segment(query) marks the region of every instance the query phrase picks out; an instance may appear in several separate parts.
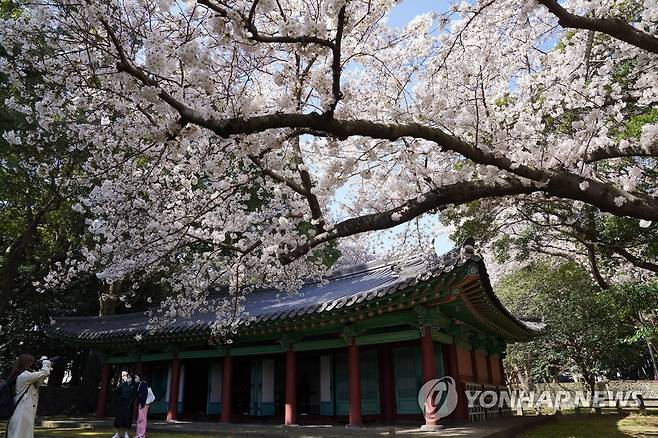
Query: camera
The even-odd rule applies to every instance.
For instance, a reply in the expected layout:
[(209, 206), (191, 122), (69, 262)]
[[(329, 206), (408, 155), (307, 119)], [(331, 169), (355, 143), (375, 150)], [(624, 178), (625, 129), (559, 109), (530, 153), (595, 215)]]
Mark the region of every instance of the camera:
[(43, 366), (43, 362), (46, 360), (50, 361), (53, 366), (56, 362), (63, 360), (65, 360), (65, 358), (60, 356), (56, 356), (51, 358), (46, 358), (44, 355), (43, 357), (36, 361), (35, 362), (33, 366), (33, 370), (36, 371), (41, 370)]

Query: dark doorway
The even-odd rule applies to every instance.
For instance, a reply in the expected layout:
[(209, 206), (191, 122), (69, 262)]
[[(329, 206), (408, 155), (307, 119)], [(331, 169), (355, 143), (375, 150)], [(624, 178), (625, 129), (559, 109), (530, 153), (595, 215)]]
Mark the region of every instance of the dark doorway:
[(241, 416), (248, 416), (250, 412), (251, 375), (251, 365), (249, 357), (234, 358), (232, 389), (232, 411), (234, 415)]
[(298, 421), (303, 421), (304, 417), (316, 417), (320, 415), (320, 377), (321, 372), (320, 367), (320, 357), (316, 354), (299, 354), (297, 360), (297, 389), (296, 393), (297, 397), (297, 414), (301, 417)]
[(193, 415), (202, 415), (206, 413), (207, 406), (208, 384), (208, 362), (204, 360), (185, 361), (185, 373), (183, 403), (183, 413)]

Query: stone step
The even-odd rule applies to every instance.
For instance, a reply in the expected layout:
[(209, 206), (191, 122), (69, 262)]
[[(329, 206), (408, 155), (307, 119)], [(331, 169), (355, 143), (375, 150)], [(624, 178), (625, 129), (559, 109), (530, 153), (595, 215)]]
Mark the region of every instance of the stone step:
[(91, 429), (92, 425), (89, 423), (71, 420), (43, 420), (39, 425), (40, 427), (45, 428), (51, 429), (74, 428)]

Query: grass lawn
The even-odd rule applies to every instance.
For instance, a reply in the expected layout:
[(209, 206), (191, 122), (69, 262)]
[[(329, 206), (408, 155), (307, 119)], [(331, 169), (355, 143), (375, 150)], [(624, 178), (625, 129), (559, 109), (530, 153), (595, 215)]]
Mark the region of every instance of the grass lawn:
[(625, 418), (621, 418), (616, 415), (592, 415), (574, 416), (568, 415), (549, 423), (530, 430), (520, 435), (520, 437), (527, 438), (595, 438), (604, 437), (608, 438), (627, 437), (654, 437), (658, 435), (658, 414), (642, 416), (637, 414), (632, 414)]

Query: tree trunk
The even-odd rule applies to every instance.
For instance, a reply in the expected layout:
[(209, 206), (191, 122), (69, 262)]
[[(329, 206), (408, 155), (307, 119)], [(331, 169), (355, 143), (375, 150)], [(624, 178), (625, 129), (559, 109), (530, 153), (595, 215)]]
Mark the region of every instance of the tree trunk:
[(39, 222), (36, 218), (30, 221), (17, 240), (8, 248), (0, 274), (0, 313), (4, 312), (13, 294), (17, 282), (19, 269), (26, 257), (34, 239)]
[(651, 341), (647, 339), (647, 345), (649, 352), (654, 374), (654, 380), (658, 380), (658, 368), (655, 355), (654, 352), (654, 347)]
[(99, 297), (99, 315), (102, 316), (112, 315), (116, 313), (116, 308), (119, 299), (119, 295), (121, 288), (122, 281), (116, 281), (111, 284), (106, 283), (102, 283), (101, 289)]

